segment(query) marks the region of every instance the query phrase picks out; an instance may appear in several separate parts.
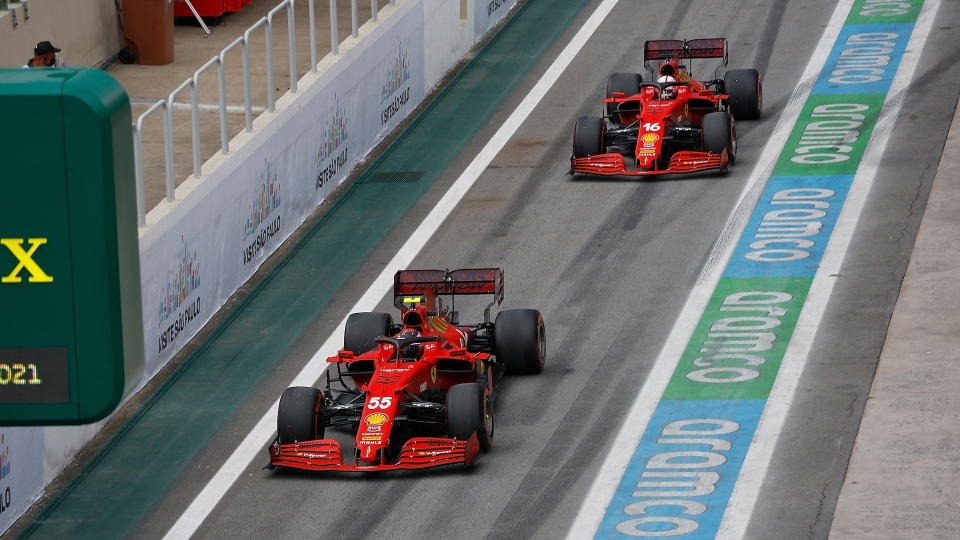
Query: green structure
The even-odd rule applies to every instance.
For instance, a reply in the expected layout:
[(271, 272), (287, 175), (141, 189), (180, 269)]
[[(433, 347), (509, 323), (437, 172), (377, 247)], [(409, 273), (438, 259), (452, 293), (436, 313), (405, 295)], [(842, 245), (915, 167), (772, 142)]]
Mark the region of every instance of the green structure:
[(142, 378), (144, 353), (132, 133), (129, 99), (120, 85), (109, 75), (96, 69), (0, 69), (0, 101), (5, 105), (0, 124), (5, 160), (0, 169), (0, 402), (0, 425), (42, 425), (91, 423), (109, 415)]

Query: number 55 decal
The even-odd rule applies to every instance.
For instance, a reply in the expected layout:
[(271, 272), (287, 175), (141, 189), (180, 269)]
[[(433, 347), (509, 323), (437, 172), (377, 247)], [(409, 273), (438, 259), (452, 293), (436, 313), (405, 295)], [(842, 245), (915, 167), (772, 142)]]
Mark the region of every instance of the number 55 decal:
[(370, 400), (369, 407), (372, 409), (387, 409), (391, 406), (393, 397), (371, 397)]

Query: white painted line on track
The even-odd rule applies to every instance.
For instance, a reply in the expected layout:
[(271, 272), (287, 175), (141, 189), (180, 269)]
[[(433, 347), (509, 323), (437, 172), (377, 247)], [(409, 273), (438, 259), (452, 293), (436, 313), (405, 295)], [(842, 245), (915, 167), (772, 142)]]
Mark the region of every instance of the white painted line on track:
[(854, 0), (840, 0), (800, 79), (799, 87), (785, 107), (769, 140), (765, 146), (715, 247), (673, 327), (651, 371), (622, 426), (567, 536), (567, 540), (592, 539), (598, 529), (606, 511), (647, 426), (709, 301), (712, 296), (760, 195), (815, 83), (837, 38)]
[[(619, 0), (604, 0), (585, 23), (515, 110), (445, 194), (351, 310), (351, 312), (371, 311), (392, 288), (395, 271), (406, 268), (419, 253), (487, 167), (558, 79)], [(164, 540), (187, 539), (192, 536), (238, 478), (276, 434), (276, 418), (279, 402), (278, 398), (184, 512), (165, 536)], [(289, 386), (311, 386), (320, 378), (327, 367), (326, 358), (336, 354), (342, 344), (346, 319), (345, 317)]]
[(872, 185), (901, 107), (904, 95), (913, 77), (941, 0), (926, 0), (920, 13), (884, 103), (881, 113), (857, 171), (838, 220), (813, 281), (767, 402), (767, 406), (746, 456), (718, 532), (717, 540), (732, 540), (744, 538), (764, 479), (819, 327)]

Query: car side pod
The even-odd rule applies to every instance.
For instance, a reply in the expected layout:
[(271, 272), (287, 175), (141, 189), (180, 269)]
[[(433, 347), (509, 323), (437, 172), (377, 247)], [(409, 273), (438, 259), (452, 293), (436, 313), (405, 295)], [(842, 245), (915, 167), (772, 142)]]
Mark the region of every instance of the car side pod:
[(607, 176), (651, 176), (667, 174), (681, 174), (694, 172), (715, 170), (724, 171), (729, 165), (729, 159), (726, 148), (719, 154), (703, 151), (679, 151), (674, 153), (667, 168), (646, 170), (640, 169), (627, 171), (624, 159), (620, 154), (614, 153), (601, 154), (579, 158), (571, 158), (571, 172)]
[(271, 463), (265, 468), (273, 468), (278, 466), (317, 471), (381, 471), (403, 469), (420, 469), (451, 465), (460, 465), (471, 466), (475, 465), (481, 453), (477, 436), (475, 432), (467, 441), (436, 437), (417, 437), (409, 439), (402, 448), (396, 463), (369, 464), (345, 464), (341, 447), (338, 441), (330, 439), (313, 440), (300, 443), (280, 444), (276, 440), (269, 450)]

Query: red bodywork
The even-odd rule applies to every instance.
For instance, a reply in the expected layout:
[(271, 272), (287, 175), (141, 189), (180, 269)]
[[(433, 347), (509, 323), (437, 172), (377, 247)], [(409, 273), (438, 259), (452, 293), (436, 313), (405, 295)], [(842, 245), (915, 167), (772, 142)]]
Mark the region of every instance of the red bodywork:
[(722, 58), (726, 64), (727, 54), (726, 41), (722, 38), (689, 40), (659, 40), (645, 42), (644, 61), (660, 61), (658, 73), (663, 73), (664, 65), (671, 66), (678, 84), (670, 87), (675, 91), (675, 97), (665, 98), (657, 83), (641, 83), (639, 94), (628, 95), (618, 92), (603, 100), (605, 108), (615, 111), (613, 121), (622, 126), (637, 124), (636, 143), (631, 156), (629, 151), (612, 151), (584, 157), (571, 156), (571, 172), (598, 175), (625, 175), (638, 176), (687, 173), (712, 170), (725, 170), (732, 160), (725, 150), (718, 154), (703, 150), (702, 140), (696, 150), (679, 149), (664, 156), (664, 142), (675, 136), (678, 128), (700, 127), (706, 114), (723, 110), (723, 101), (729, 97), (692, 78), (685, 70), (680, 61), (687, 59)]
[[(470, 352), (467, 346), (477, 338), (473, 326), (458, 326), (451, 321), (452, 310), (442, 305), (440, 295), (494, 295), (490, 307), (503, 301), (503, 273), (499, 268), (451, 270), (398, 271), (395, 277), (394, 296), (403, 320), (408, 323), (408, 314), (421, 315), (423, 324), (414, 328), (421, 337), (434, 340), (422, 342), (422, 355), (416, 359), (405, 358), (387, 338), (378, 338), (377, 347), (358, 356), (345, 349), (326, 361), (338, 365), (338, 372), (351, 379), (363, 404), (362, 412), (356, 418), (355, 455), (346, 460), (340, 442), (329, 438), (288, 444), (274, 443), (269, 449), (271, 465), (311, 470), (372, 471), (425, 468), (456, 464), (473, 465), (481, 452), (476, 433), (467, 440), (456, 440), (442, 435), (395, 437), (395, 424), (417, 413), (416, 407), (430, 409), (429, 396), (442, 395), (455, 384), (470, 382), (484, 382), (487, 395), (493, 395), (495, 382), (489, 352)], [(337, 407), (331, 399), (328, 377), (328, 390), (317, 409)], [(400, 335), (413, 328), (404, 323)], [(425, 410), (428, 418), (432, 410)]]

